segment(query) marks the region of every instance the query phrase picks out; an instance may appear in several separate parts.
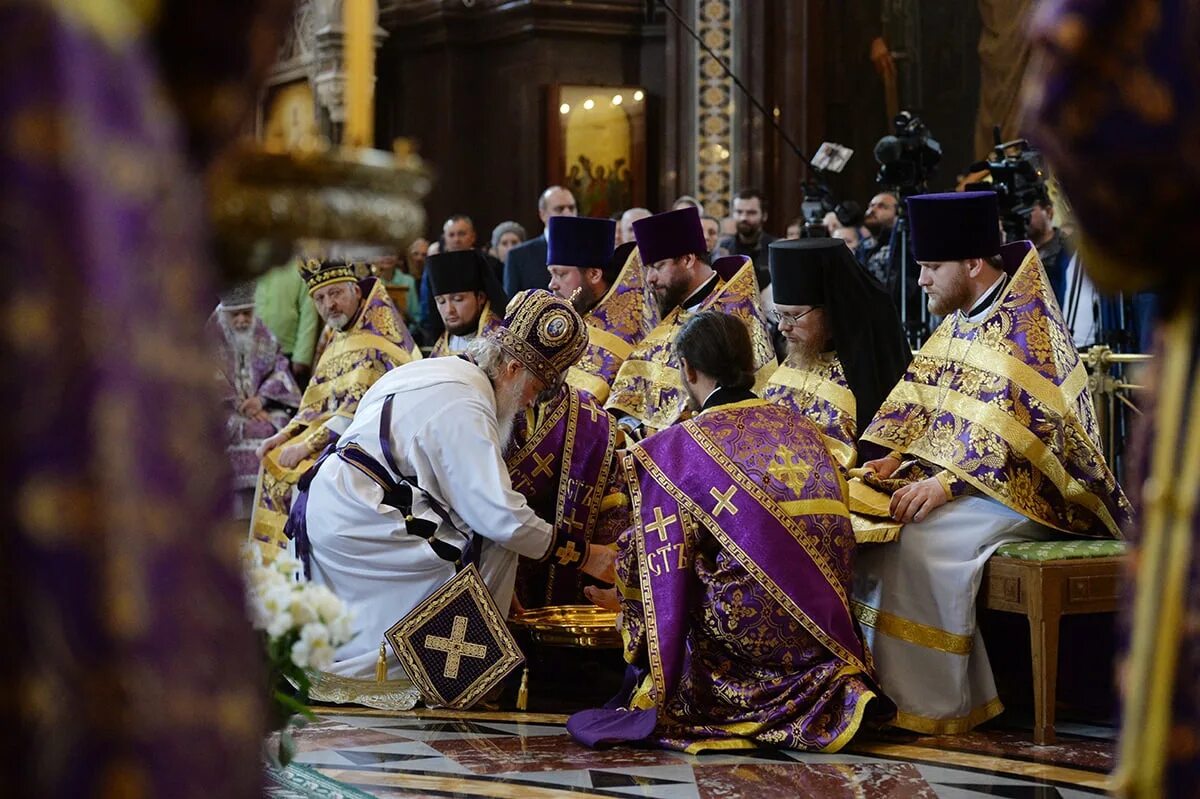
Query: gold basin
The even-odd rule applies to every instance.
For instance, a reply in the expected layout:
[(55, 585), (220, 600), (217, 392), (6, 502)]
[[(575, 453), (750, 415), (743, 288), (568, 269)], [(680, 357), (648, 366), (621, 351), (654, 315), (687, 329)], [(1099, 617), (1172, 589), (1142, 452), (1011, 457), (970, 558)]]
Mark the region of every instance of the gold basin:
[(621, 648), (623, 644), (616, 626), (617, 613), (591, 605), (559, 605), (528, 610), (508, 620), (511, 627), (528, 632), (535, 642), (555, 646), (571, 646), (583, 648)]

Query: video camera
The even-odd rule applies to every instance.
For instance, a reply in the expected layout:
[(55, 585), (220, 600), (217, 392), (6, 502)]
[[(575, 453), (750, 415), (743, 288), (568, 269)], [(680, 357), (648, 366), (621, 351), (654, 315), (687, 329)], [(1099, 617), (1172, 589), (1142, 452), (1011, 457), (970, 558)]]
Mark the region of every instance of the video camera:
[(875, 181), (880, 185), (897, 189), (902, 197), (923, 191), (942, 157), (941, 144), (933, 138), (927, 126), (915, 115), (908, 111), (901, 111), (893, 120), (895, 134), (882, 137), (875, 145), (874, 154), (880, 168)]
[(824, 221), (828, 213), (835, 213), (841, 225), (856, 227), (861, 224), (863, 213), (861, 207), (854, 201), (838, 202), (824, 179), (824, 175), (840, 173), (853, 154), (853, 150), (843, 145), (824, 141), (811, 161), (813, 178), (804, 184), (801, 214), (804, 223), (801, 232), (801, 238), (822, 238), (830, 235)]
[(964, 187), (969, 190), (993, 190), (997, 195), (1002, 225), (1008, 240), (1012, 241), (1026, 238), (1031, 213), (1035, 204), (1048, 198), (1042, 161), (1040, 152), (1030, 146), (1026, 139), (1018, 139), (1008, 142), (1000, 142), (1000, 130), (997, 126), (993, 132), (995, 144), (991, 159), (970, 165), (970, 172), (988, 171), (992, 177), (992, 182), (973, 182)]

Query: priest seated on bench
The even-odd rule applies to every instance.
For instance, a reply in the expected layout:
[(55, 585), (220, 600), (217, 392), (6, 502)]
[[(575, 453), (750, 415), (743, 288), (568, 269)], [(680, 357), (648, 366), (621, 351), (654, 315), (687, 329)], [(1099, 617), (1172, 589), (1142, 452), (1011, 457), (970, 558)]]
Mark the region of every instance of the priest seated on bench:
[(914, 251), (931, 314), (945, 317), (861, 435), (860, 450), (867, 457), (860, 483), (850, 483), (852, 510), (860, 488), (874, 489), (891, 521), (903, 526), (896, 541), (863, 546), (856, 564), (855, 607), (875, 659), (882, 687), (898, 705), (897, 726), (924, 733), (953, 734), (967, 731), (1002, 712), (983, 641), (976, 624), (975, 601), (985, 562), (1002, 543), (1077, 534), (1119, 538), (1130, 522), (1130, 505), (1104, 460), (1085, 373), (1035, 249), (1028, 240), (1001, 246), (996, 195), (992, 191), (913, 196), (908, 201)]

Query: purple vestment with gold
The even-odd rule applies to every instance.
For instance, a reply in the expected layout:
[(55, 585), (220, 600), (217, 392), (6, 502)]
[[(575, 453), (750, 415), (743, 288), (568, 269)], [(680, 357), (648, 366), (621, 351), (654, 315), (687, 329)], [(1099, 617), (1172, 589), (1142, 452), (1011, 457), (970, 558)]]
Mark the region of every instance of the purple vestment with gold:
[[(856, 733), (872, 700), (880, 699), (866, 652), (848, 603), (855, 544), (845, 500), (845, 483), (818, 430), (809, 420), (781, 405), (752, 399), (707, 409), (691, 420), (661, 431), (632, 447), (624, 459), (635, 525), (620, 538), (618, 579), (626, 660), (643, 675), (622, 712), (588, 711), (573, 717), (569, 729), (584, 744), (631, 739), (690, 752), (766, 745), (829, 752), (840, 750)], [(653, 730), (630, 734), (649, 714), (653, 714)], [(593, 724), (599, 719), (612, 722), (607, 732)], [(886, 713), (886, 699), (876, 705)]]
[[(615, 476), (616, 423), (587, 392), (567, 387), (553, 400), (539, 406), (535, 412), (518, 419), (505, 459), (514, 489), (520, 492), (538, 515), (583, 542), (601, 544), (611, 544), (628, 517), (623, 494), (609, 492)], [(518, 570), (516, 597), (524, 608), (585, 602), (582, 592), (584, 575), (577, 569), (584, 553), (570, 541), (543, 562), (523, 560)]]
[(793, 366), (790, 359), (779, 366), (771, 376), (763, 393), (763, 399), (783, 405), (810, 419), (821, 432), (834, 459), (845, 469), (853, 468), (856, 458), (857, 403), (848, 383), (840, 360), (835, 353), (820, 355), (814, 363), (806, 367)]
[[(485, 303), (484, 307), (480, 314), (477, 326), (476, 335), (486, 334), (502, 324), (502, 320), (491, 311), (490, 303)], [(441, 357), (457, 355), (461, 353), (451, 348), (450, 343), (451, 337), (449, 331), (443, 331), (431, 349), (430, 357)]]
[(634, 246), (614, 282), (600, 302), (583, 316), (588, 332), (588, 347), (578, 363), (568, 371), (567, 382), (574, 388), (586, 391), (602, 406), (607, 400), (613, 383), (622, 365), (645, 336), (657, 325), (659, 316), (657, 306), (645, 283), (638, 251)]
[[(237, 549), (241, 537), (228, 523), (229, 471), (223, 455), (212, 358), (200, 333), (215, 293), (202, 178), (207, 153), (224, 143), (220, 133), (256, 96), (245, 80), (248, 57), (242, 35), (253, 28), (270, 56), (274, 47), (263, 2), (103, 3), (0, 3), (0, 232), (7, 276), (0, 284), (0, 348), (8, 373), (0, 475), (0, 621), (7, 643), (0, 664), (0, 690), (14, 734), (0, 756), (0, 783), (6, 796), (46, 799), (105, 796), (249, 799), (260, 796), (266, 678), (257, 639), (246, 620)], [(222, 114), (208, 101), (220, 95)]]
[(1131, 522), (1131, 507), (1104, 459), (1085, 369), (1065, 325), (1036, 250), (1029, 242), (1016, 242), (1001, 251), (1012, 277), (992, 311), (979, 322), (967, 322), (959, 312), (947, 318), (920, 350), (861, 438), (861, 442), (903, 455), (904, 465), (885, 481), (868, 472), (862, 481), (888, 495), (903, 484), (937, 475), (953, 497), (976, 491), (1043, 525), (1077, 535), (1119, 538)]
[[(290, 437), (283, 445), (272, 450), (263, 460), (250, 536), (260, 543), (268, 557), (288, 545), (283, 532), (289, 510), (294, 486), (328, 444), (336, 440), (352, 419), (360, 399), (381, 376), (396, 367), (420, 358), (421, 354), (400, 314), (391, 300), (382, 281), (369, 277), (359, 281), (363, 298), (359, 313), (344, 330), (336, 331), (326, 327), (318, 344), (315, 367), (312, 378), (303, 395), (299, 411), (283, 431)], [(283, 448), (297, 442), (305, 443), (310, 455), (289, 470), (281, 466), (277, 458)]]
[[(301, 392), (291, 372), (288, 359), (282, 352), (276, 340), (261, 319), (255, 317), (252, 329), (244, 337), (222, 325), (219, 307), (208, 320), (205, 331), (218, 355), (219, 382), (222, 406), (226, 412), (226, 451), (233, 466), (234, 489), (253, 489), (256, 482), (259, 466), (255, 451), (261, 442), (285, 427), (300, 404)], [(255, 419), (238, 412), (241, 404), (252, 397), (260, 398), (268, 420)]]
[(1194, 268), (1195, 239), (1181, 227), (1163, 234), (1162, 223), (1200, 189), (1200, 167), (1195, 154), (1200, 135), (1200, 50), (1197, 46), (1198, 9), (1192, 0), (1045, 0), (1030, 28), (1035, 50), (1026, 92), (1026, 122), (1035, 144), (1045, 152), (1070, 201), (1082, 229), (1081, 262), (1102, 288), (1129, 292), (1157, 287), (1163, 307), (1151, 383), (1149, 410), (1142, 418), (1140, 457), (1125, 480), (1140, 503), (1139, 521), (1131, 536), (1137, 551), (1130, 564), (1132, 583), (1122, 615), (1126, 626), (1133, 625), (1122, 666), (1123, 722), (1114, 790), (1123, 797), (1195, 796), (1200, 777), (1200, 637), (1194, 621), (1200, 613), (1200, 385), (1198, 315), (1200, 304), (1200, 272)]
[(755, 387), (761, 390), (778, 364), (768, 335), (765, 316), (761, 306), (753, 264), (743, 256), (731, 256), (716, 260), (712, 267), (720, 277), (718, 284), (704, 300), (690, 312), (677, 306), (634, 348), (617, 373), (606, 407), (622, 415), (629, 415), (641, 421), (647, 432), (663, 429), (686, 415), (687, 398), (679, 376), (679, 366), (673, 345), (676, 335), (686, 321), (696, 312), (712, 310), (736, 316), (746, 324), (754, 349), (754, 365), (758, 372)]

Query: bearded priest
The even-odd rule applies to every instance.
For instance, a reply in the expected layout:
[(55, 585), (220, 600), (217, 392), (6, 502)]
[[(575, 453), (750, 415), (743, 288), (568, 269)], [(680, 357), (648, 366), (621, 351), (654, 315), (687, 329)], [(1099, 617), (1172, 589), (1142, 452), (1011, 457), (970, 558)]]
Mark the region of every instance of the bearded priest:
[(752, 340), (756, 388), (762, 388), (777, 365), (760, 300), (754, 266), (746, 256), (729, 256), (709, 263), (707, 244), (698, 211), (692, 206), (644, 218), (632, 223), (646, 282), (659, 305), (661, 322), (630, 352), (614, 379), (606, 408), (616, 416), (630, 438), (638, 439), (668, 426), (689, 414), (673, 345), (680, 328), (693, 314), (706, 310), (715, 310), (740, 318)]
[[(570, 524), (557, 528), (537, 516), (513, 486), (502, 455), (516, 417), (543, 393), (560, 389), (567, 369), (580, 358), (587, 341), (584, 323), (569, 303), (539, 289), (515, 299), (501, 325), (471, 342), (465, 356), (427, 359), (400, 367), (381, 378), (363, 397), (354, 419), (333, 450), (326, 453), (300, 483), (301, 491), (287, 528), (313, 581), (327, 586), (356, 611), (356, 637), (337, 651), (331, 673), (349, 681), (341, 687), (342, 701), (364, 701), (348, 685), (373, 693), (380, 642), (386, 630), (455, 575), (455, 565), (442, 554), (447, 547), (466, 550), (500, 609), (509, 609), (519, 555), (538, 560), (579, 552), (575, 567), (600, 580), (612, 582), (613, 552), (607, 548), (588, 545)], [(388, 654), (387, 680), (393, 682), (406, 677), (393, 652)], [(418, 531), (433, 527), (430, 536)]]
[(696, 417), (658, 432), (630, 449), (623, 462), (633, 505), (634, 525), (620, 537), (616, 590), (586, 592), (598, 604), (618, 608), (628, 667), (624, 691), (605, 708), (578, 713), (569, 720), (568, 732), (587, 746), (626, 742), (697, 752), (768, 746), (835, 753), (852, 739), (868, 715), (890, 715), (891, 705), (879, 692), (849, 605), (854, 538), (844, 497), (845, 481), (814, 423), (788, 407), (759, 400), (751, 390), (757, 371), (751, 339), (741, 319), (712, 310), (691, 316), (672, 344), (680, 366), (680, 382)]
[(359, 281), (353, 265), (341, 260), (312, 260), (300, 265), (301, 271), (318, 312), (326, 326), (318, 346), (318, 354), (313, 376), (302, 397), (299, 412), (283, 430), (263, 442), (256, 453), (262, 462), (250, 532), (269, 559), (288, 544), (283, 532), (296, 483), (328, 445), (334, 442), (349, 425), (364, 394), (384, 373), (422, 356), (381, 280), (372, 276)]
[(864, 463), (865, 474), (850, 485), (851, 509), (859, 508), (861, 488), (882, 498), (879, 509), (901, 528), (896, 541), (862, 548), (856, 565), (855, 612), (865, 628), (883, 687), (898, 705), (897, 726), (928, 734), (962, 734), (1002, 711), (984, 644), (976, 624), (975, 600), (986, 561), (1003, 543), (1072, 535), (1119, 538), (1130, 523), (1130, 505), (1105, 462), (1084, 369), (1035, 248), (1028, 240), (1001, 246), (997, 199), (992, 191), (911, 196), (908, 205), (914, 251), (930, 313), (946, 318), (920, 351), (860, 438), (860, 451), (886, 454)]
[(775, 320), (787, 344), (787, 357), (770, 378), (763, 399), (782, 403), (811, 419), (821, 431), (836, 461), (847, 470), (855, 465), (858, 431), (864, 430), (913, 357), (887, 289), (857, 263), (841, 239), (810, 238), (773, 242), (768, 247)]

